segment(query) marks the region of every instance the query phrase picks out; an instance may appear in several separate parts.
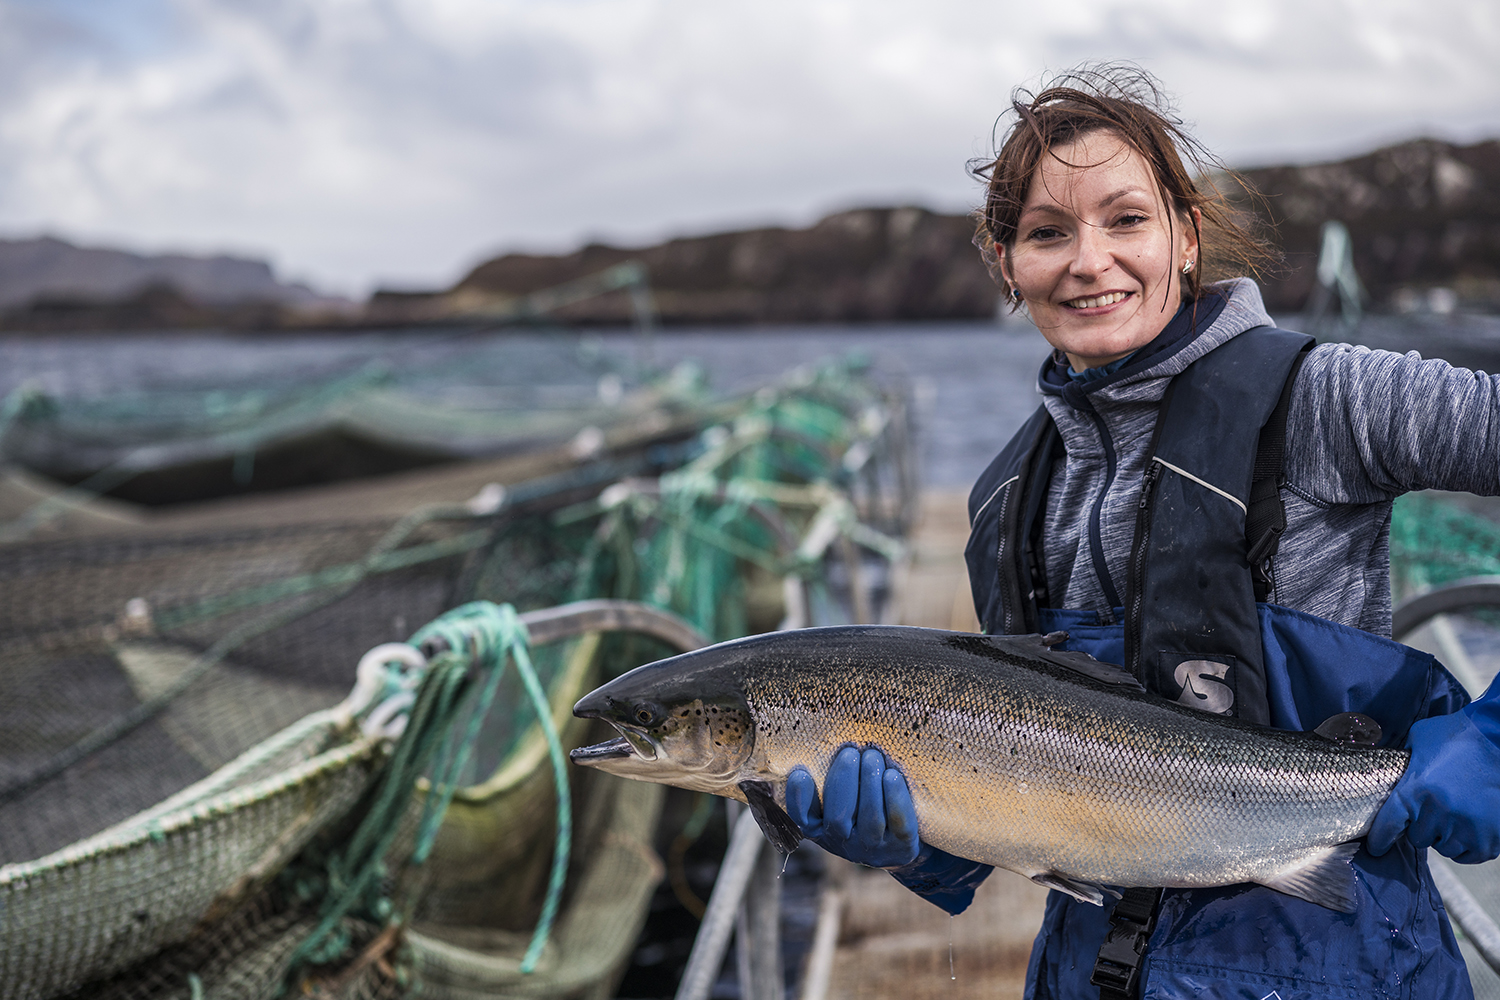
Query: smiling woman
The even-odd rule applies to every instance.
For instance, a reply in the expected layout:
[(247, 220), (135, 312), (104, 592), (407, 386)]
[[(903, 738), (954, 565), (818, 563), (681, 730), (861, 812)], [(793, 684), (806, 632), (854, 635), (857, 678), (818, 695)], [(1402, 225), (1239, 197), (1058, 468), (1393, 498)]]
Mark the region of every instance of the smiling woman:
[[(1349, 910), (1336, 916), (1262, 886), (1194, 887), (1170, 873), (1156, 886), (1080, 895), (1078, 870), (1060, 859), (1033, 880), (1053, 888), (1028, 966), (1026, 1000), (1109, 1000), (1206, 995), (1237, 1000), (1473, 997), (1466, 971), (1425, 860), (1428, 847), (1465, 863), (1500, 857), (1500, 684), (1473, 702), (1432, 657), (1392, 642), (1388, 536), (1394, 497), (1426, 487), (1500, 496), (1500, 379), (1430, 360), (1331, 343), (1275, 327), (1249, 274), (1267, 255), (1201, 174), (1213, 160), (1179, 127), (1150, 77), (1134, 67), (1097, 67), (1065, 75), (1040, 92), (1014, 95), (1014, 119), (994, 160), (976, 169), (989, 183), (977, 241), (994, 275), (1055, 348), (1036, 377), (1043, 404), (1002, 450), (971, 491), (967, 561), (977, 617), (989, 635), (1049, 634), (1060, 649), (1119, 664), (1146, 689), (1182, 706), (1280, 730), (1306, 731), (1356, 712), (1374, 719), (1411, 761), (1389, 796), (1352, 840), (1365, 847), (1298, 870), (1300, 883), (1355, 885)], [(922, 792), (911, 752), (885, 745), (861, 748), (858, 769), (830, 770), (821, 787), (798, 796), (854, 805), (849, 835), (819, 842), (851, 859), (879, 865), (950, 913), (962, 911), (987, 868), (910, 837), (900, 858), (864, 853), (869, 831), (925, 829), (930, 817), (892, 791)], [(1032, 801), (1048, 768), (1069, 771), (1067, 760), (1052, 758), (1014, 788)], [(1198, 827), (1191, 837), (1206, 850), (1238, 837)], [(1117, 761), (1118, 797), (1139, 785), (1139, 771)], [(1075, 841), (1106, 822), (1098, 809), (1072, 824)], [(1164, 826), (1158, 844), (1190, 822), (1178, 816)], [(1130, 853), (1116, 832), (1102, 851)], [(817, 823), (798, 821), (806, 836), (822, 836)]]
[(970, 165), (975, 175), (987, 180), (988, 190), (975, 241), (996, 280), (1004, 285), (1015, 309), (1024, 305), (1036, 325), (1077, 371), (1104, 366), (1148, 344), (1167, 326), (1183, 301), (1198, 301), (1205, 282), (1237, 274), (1254, 274), (1275, 255), (1240, 223), (1211, 178), (1213, 173), (1235, 178), (1179, 126), (1155, 80), (1131, 66), (1088, 68), (1061, 77), (1029, 100), (1013, 102), (1018, 121), (993, 161)]
[(1018, 238), (999, 260), (1006, 281), (1028, 307), (1032, 320), (1052, 345), (1066, 354), (1074, 370), (1095, 368), (1124, 357), (1153, 340), (1181, 305), (1182, 289), (1176, 275), (1191, 275), (1198, 255), (1199, 213), (1195, 208), (1188, 220), (1164, 204), (1142, 156), (1114, 134), (1099, 132), (1052, 149), (1038, 169), (1018, 222)]

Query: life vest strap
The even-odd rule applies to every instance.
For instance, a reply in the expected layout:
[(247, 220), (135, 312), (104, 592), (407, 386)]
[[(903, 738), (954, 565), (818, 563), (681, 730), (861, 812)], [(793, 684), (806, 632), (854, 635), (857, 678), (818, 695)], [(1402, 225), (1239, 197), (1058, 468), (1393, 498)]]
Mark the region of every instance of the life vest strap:
[(1098, 953), (1089, 982), (1100, 987), (1100, 1000), (1137, 1000), (1140, 982), (1140, 967), (1150, 936), (1155, 929), (1163, 888), (1129, 888), (1124, 890), (1110, 917), (1110, 929)]
[(1283, 386), (1276, 406), (1260, 433), (1246, 518), (1247, 560), (1250, 566), (1256, 602), (1268, 602), (1274, 589), (1273, 560), (1279, 546), (1279, 540), (1286, 527), (1285, 507), (1280, 491), (1285, 484), (1284, 453), (1287, 420), (1292, 387), (1312, 345), (1310, 342), (1295, 358)]

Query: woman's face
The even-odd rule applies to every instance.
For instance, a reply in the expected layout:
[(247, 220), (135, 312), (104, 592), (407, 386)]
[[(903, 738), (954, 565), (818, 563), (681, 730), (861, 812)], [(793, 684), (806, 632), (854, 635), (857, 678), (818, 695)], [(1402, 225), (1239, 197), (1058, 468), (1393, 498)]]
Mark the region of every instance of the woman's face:
[(1014, 288), (1020, 290), (1033, 322), (1052, 345), (1066, 353), (1074, 370), (1096, 367), (1126, 355), (1154, 340), (1182, 304), (1179, 277), (1186, 262), (1197, 263), (1198, 244), (1194, 231), (1164, 206), (1146, 160), (1111, 132), (1095, 132), (1058, 147), (1039, 166), (1019, 217), (1014, 247), (1005, 250), (1002, 269)]

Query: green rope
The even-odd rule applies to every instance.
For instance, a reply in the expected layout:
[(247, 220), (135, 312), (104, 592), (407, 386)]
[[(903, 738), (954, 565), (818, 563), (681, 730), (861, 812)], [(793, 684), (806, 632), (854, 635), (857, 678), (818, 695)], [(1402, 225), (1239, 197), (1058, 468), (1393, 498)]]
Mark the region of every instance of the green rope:
[[(572, 595), (578, 599), (610, 590), (615, 597), (641, 600), (675, 611), (715, 638), (733, 638), (747, 628), (742, 598), (747, 564), (780, 578), (792, 573), (810, 580), (821, 572), (823, 550), (806, 555), (791, 548), (792, 539), (804, 536), (813, 516), (832, 517), (840, 535), (894, 560), (903, 554), (899, 541), (858, 521), (848, 490), (852, 480), (842, 461), (850, 446), (862, 441), (877, 454), (888, 423), (871, 410), (880, 403), (880, 394), (849, 379), (859, 361), (794, 372), (780, 384), (757, 391), (737, 417), (702, 432), (700, 456), (658, 479), (654, 491), (603, 495), (561, 510), (552, 519), (557, 528), (599, 517), (598, 525), (579, 556)], [(880, 485), (873, 466), (864, 464), (866, 495), (877, 510)], [(750, 516), (752, 505), (770, 516)]]
[(389, 903), (378, 890), (377, 879), (385, 873), (384, 858), (400, 829), (400, 820), (410, 800), (411, 790), (439, 744), (461, 698), (469, 665), (460, 654), (441, 654), (429, 664), (403, 734), (381, 776), (369, 809), (345, 847), (328, 861), (319, 923), (290, 956), (283, 993), (305, 963), (324, 964), (340, 957), (349, 946), (348, 933), (340, 926), (345, 916), (359, 906), (383, 922), (389, 917)]
[[(534, 971), (554, 924), (564, 886), (571, 849), (572, 813), (565, 754), (552, 719), (552, 707), (531, 663), (527, 630), (512, 606), (480, 601), (457, 607), (417, 631), (409, 642), (433, 653), (403, 733), (381, 777), (370, 806), (348, 843), (327, 865), (319, 923), (293, 954), (288, 982), (303, 963), (324, 964), (335, 960), (348, 948), (348, 935), (340, 930), (340, 922), (353, 911), (362, 911), (382, 922), (397, 919), (389, 900), (379, 891), (378, 881), (418, 777), (432, 764), (429, 785), (408, 864), (418, 866), (425, 863), (496, 696), (507, 660), (514, 661), (547, 741), (557, 796), (557, 833), (550, 876), (542, 913), (520, 968), (525, 974)], [(482, 681), (471, 684), (470, 674), (477, 671)]]
[(25, 414), (45, 414), (51, 412), (56, 406), (55, 401), (47, 395), (39, 383), (34, 380), (27, 380), (9, 392), (0, 405), (0, 440), (2, 440), (14, 422)]
[(458, 786), (458, 779), (477, 740), (497, 687), (506, 653), (515, 663), (548, 745), (557, 799), (557, 829), (551, 869), (542, 913), (520, 967), (523, 973), (533, 972), (547, 941), (559, 907), (571, 851), (572, 815), (566, 757), (552, 717), (552, 707), (531, 663), (525, 626), (511, 606), (479, 601), (456, 608), (419, 631), (411, 640), (413, 646), (440, 642), (450, 649), (463, 649), (474, 662), (498, 663), (480, 696), (457, 748), (450, 748), (443, 768), (434, 774), (411, 863), (422, 864), (430, 853), (442, 818)]
[(550, 707), (525, 649), (519, 648), (516, 657), (517, 666), (529, 696), (537, 707), (539, 721), (547, 742), (554, 773), (555, 792), (557, 797), (557, 834), (548, 886), (541, 916), (520, 967), (521, 972), (529, 974), (535, 969), (546, 943), (559, 906), (571, 849), (572, 825), (571, 801), (565, 755), (551, 716)]
[(471, 663), (489, 668), (487, 678), (460, 737), (448, 740), (443, 755), (434, 769), (415, 841), (412, 863), (419, 865), (425, 862), (435, 841), (438, 828), (459, 783), (459, 778), (476, 742), (502, 677), (507, 654), (525, 650), (528, 639), (524, 625), (510, 606), (499, 606), (486, 602), (473, 602), (452, 610), (421, 629), (409, 640), (413, 646), (451, 650)]

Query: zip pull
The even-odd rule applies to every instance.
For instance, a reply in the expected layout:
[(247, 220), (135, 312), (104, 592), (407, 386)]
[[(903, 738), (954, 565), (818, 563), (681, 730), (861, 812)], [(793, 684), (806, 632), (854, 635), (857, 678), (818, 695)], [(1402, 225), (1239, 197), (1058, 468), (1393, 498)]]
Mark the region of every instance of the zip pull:
[(1142, 488), (1138, 502), (1138, 509), (1143, 510), (1148, 506), (1150, 496), (1160, 472), (1160, 466), (1153, 460), (1148, 462), (1147, 467), (1143, 474)]

